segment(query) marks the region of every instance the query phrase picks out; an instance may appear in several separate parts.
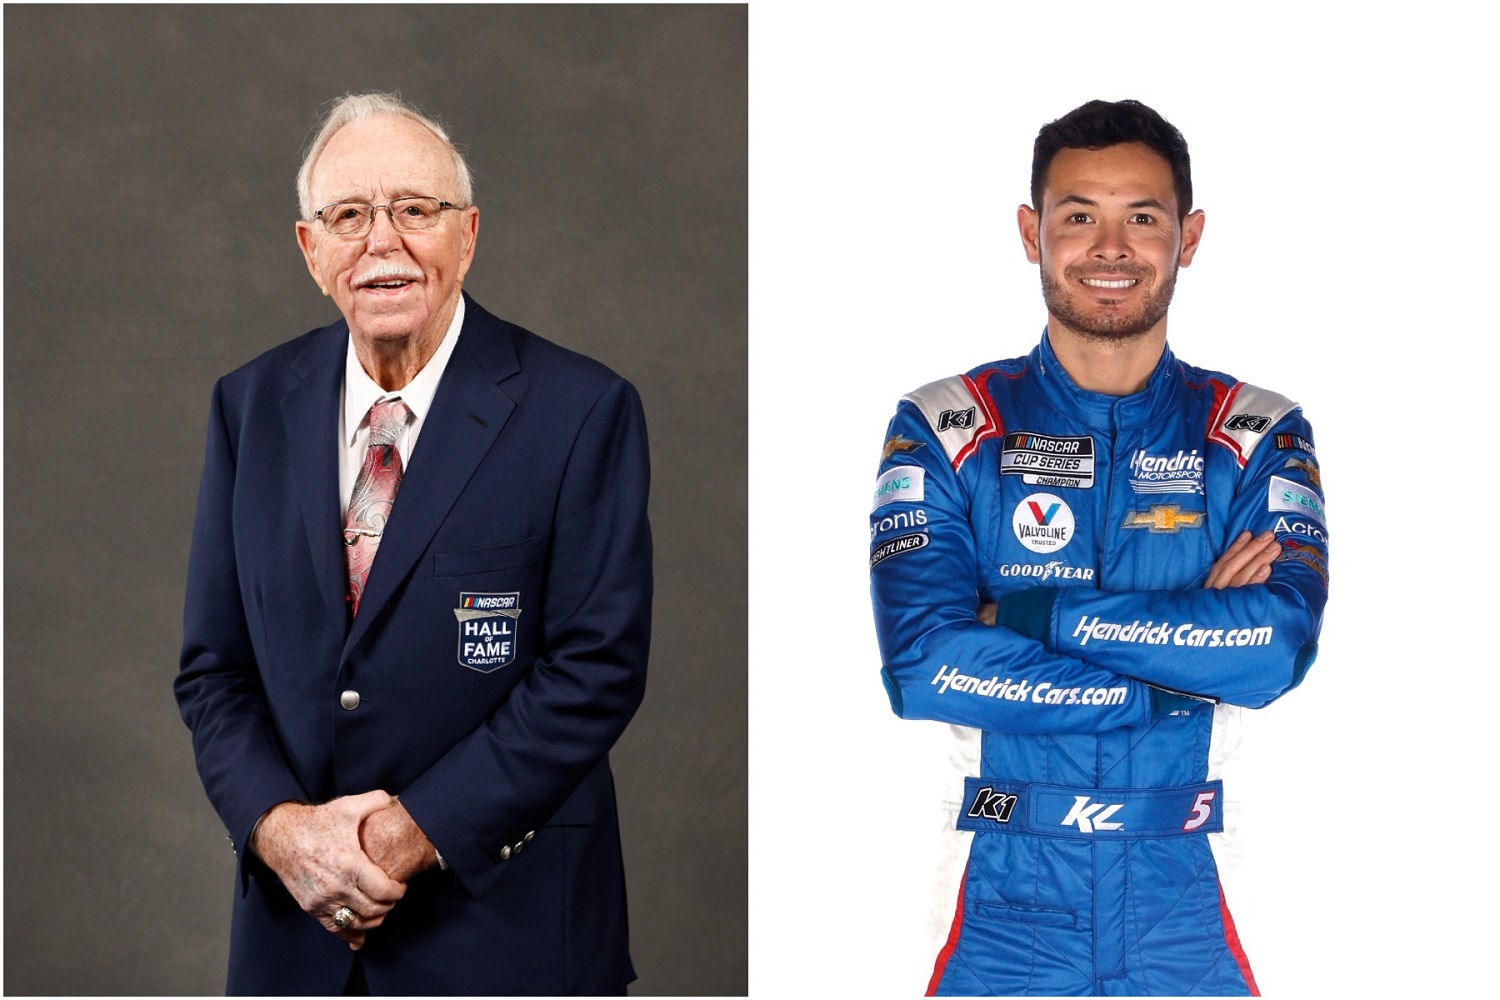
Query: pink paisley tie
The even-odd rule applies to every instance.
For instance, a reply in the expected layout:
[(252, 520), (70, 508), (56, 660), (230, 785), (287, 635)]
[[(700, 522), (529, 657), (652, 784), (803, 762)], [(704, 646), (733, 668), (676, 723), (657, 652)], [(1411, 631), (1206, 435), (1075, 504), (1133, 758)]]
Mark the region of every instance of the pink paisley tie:
[(399, 398), (374, 404), (369, 411), (370, 436), (366, 454), (351, 495), (344, 532), (345, 552), (348, 571), (348, 599), (352, 618), (357, 612), (371, 566), (403, 476), (403, 464), (395, 445), (404, 427), (409, 410)]

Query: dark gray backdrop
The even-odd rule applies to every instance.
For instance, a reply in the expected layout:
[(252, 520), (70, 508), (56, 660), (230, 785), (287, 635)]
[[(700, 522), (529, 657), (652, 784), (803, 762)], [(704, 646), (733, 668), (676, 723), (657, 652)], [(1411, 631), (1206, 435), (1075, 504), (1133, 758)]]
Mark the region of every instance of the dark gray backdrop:
[(5, 225), (4, 990), (9, 993), (209, 993), (223, 990), (233, 857), (193, 769), (189, 737), (172, 701), (187, 549), (212, 381), (271, 346), (338, 317), (310, 280), (294, 243), (294, 170), (323, 103), (347, 90), (392, 89), (442, 119), (471, 159), (482, 213), (478, 253), (465, 287), (489, 310), (609, 364), (640, 388), (651, 431), (657, 590), (647, 701), (615, 751), (639, 994), (743, 994), (746, 990), (746, 488), (746, 10), (743, 6), (583, 7), (5, 7)]

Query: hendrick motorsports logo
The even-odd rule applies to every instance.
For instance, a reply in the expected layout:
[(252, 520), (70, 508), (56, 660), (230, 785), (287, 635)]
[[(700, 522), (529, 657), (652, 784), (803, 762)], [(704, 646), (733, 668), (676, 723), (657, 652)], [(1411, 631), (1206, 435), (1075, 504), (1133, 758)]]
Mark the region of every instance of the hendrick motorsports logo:
[(1174, 493), (1203, 494), (1204, 458), (1194, 449), (1186, 453), (1180, 450), (1171, 457), (1154, 456), (1143, 450), (1138, 450), (1130, 460), (1131, 477), (1130, 482), (1133, 490), (1138, 493), (1159, 494)]
[(515, 660), (517, 620), (521, 612), (518, 592), (504, 593), (466, 593), (460, 593), (459, 606), (454, 611), (458, 624), (458, 663), (485, 674), (511, 664)]
[(1013, 530), (1019, 541), (1028, 549), (1036, 552), (1051, 553), (1061, 550), (1071, 540), (1074, 529), (1074, 517), (1068, 505), (1059, 497), (1046, 493), (1035, 493), (1027, 497), (1018, 505), (1013, 514)]
[(1092, 620), (1085, 614), (1072, 634), (1081, 648), (1092, 641), (1217, 648), (1229, 647), (1261, 646), (1270, 644), (1273, 636), (1273, 626), (1255, 626), (1225, 629), (1201, 628), (1191, 623), (1174, 626), (1169, 622), (1156, 623), (1152, 620), (1143, 624), (1137, 620), (1127, 624), (1102, 622), (1097, 615)]

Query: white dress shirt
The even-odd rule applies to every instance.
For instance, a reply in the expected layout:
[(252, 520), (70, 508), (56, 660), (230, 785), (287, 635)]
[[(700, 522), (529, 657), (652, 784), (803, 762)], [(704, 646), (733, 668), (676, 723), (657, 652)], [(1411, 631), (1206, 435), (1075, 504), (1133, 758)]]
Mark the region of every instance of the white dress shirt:
[(340, 468), (341, 524), (345, 517), (354, 486), (364, 461), (369, 441), (368, 411), (378, 402), (399, 398), (404, 402), (411, 414), (395, 446), (402, 460), (403, 471), (408, 468), (425, 417), (429, 410), (440, 380), (457, 342), (465, 312), (464, 300), (461, 295), (453, 318), (434, 355), (407, 385), (397, 390), (387, 391), (369, 377), (356, 355), (351, 334), (347, 350), (341, 402), (339, 438), (342, 447)]

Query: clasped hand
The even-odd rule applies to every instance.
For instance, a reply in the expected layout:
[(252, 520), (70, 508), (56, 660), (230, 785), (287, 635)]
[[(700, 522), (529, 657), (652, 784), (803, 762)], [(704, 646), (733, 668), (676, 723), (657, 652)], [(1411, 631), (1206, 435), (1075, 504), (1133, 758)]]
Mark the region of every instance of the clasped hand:
[[(251, 848), (276, 873), (303, 910), (356, 951), (363, 946), (366, 932), (382, 924), (384, 917), (404, 895), (408, 879), (436, 862), (436, 851), (396, 798), (381, 790), (342, 797), (318, 806), (286, 801), (268, 810), (252, 838)], [(351, 914), (340, 914), (345, 906)]]

